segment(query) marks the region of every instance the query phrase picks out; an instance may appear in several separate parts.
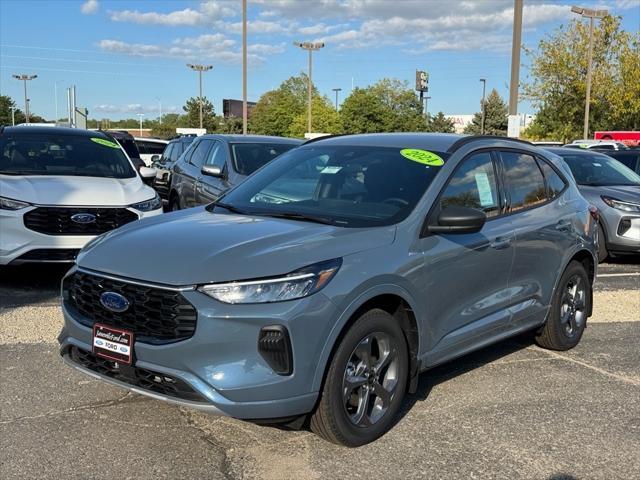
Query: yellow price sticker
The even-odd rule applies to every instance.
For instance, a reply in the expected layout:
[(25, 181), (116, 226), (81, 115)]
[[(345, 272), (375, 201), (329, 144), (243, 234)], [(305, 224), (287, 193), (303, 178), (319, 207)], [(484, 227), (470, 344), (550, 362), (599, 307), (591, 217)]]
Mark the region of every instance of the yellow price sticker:
[(444, 161), (441, 157), (434, 153), (425, 150), (417, 149), (402, 149), (400, 152), (401, 155), (410, 160), (429, 166), (440, 166), (444, 165)]

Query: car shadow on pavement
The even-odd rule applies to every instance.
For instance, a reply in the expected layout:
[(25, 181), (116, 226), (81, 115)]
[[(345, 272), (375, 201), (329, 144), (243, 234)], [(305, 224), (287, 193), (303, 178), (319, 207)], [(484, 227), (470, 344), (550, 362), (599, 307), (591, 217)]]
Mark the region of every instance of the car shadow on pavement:
[(28, 264), (0, 267), (0, 308), (8, 309), (36, 305), (56, 305), (59, 301), (60, 283), (66, 272), (71, 268), (72, 264), (67, 263), (63, 264)]

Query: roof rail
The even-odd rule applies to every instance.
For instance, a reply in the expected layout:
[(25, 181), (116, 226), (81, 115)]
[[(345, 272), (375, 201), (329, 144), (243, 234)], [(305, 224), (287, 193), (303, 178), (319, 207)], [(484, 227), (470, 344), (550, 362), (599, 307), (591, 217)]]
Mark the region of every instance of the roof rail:
[(482, 139), (488, 139), (497, 140), (495, 139), (510, 141), (519, 143), (531, 146), (535, 146), (531, 142), (514, 138), (491, 135), (469, 135), (460, 139), (455, 142), (448, 148), (447, 153), (452, 153), (464, 145), (471, 142)]

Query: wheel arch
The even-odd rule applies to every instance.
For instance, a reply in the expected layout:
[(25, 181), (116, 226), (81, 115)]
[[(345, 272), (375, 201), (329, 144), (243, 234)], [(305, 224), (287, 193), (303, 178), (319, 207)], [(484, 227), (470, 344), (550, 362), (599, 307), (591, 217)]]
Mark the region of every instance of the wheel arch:
[[(571, 255), (564, 264), (564, 266), (555, 282), (552, 297), (553, 298), (558, 287), (559, 282), (564, 272), (572, 261), (576, 261), (584, 265), (586, 271), (591, 285), (592, 287), (595, 280), (597, 265), (597, 259), (591, 251), (587, 249), (580, 249)], [(593, 306), (593, 287), (589, 290), (589, 308), (587, 313), (587, 317), (592, 316)]]

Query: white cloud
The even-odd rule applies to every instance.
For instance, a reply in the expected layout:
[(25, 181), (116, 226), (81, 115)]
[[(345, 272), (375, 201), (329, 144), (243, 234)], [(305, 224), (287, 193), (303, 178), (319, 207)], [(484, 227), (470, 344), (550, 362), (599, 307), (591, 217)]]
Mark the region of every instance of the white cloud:
[(640, 0), (616, 0), (615, 6), (620, 9), (640, 8)]
[(81, 6), (81, 12), (86, 15), (94, 14), (98, 11), (100, 6), (99, 5), (98, 0), (86, 0)]
[(247, 46), (248, 53), (254, 53), (260, 55), (271, 55), (283, 53), (285, 50), (285, 45), (286, 44), (282, 43), (277, 45), (261, 44), (251, 44)]
[(201, 3), (198, 9), (187, 8), (166, 13), (156, 12), (155, 11), (143, 12), (136, 10), (130, 10), (110, 11), (109, 14), (111, 20), (119, 22), (127, 22), (141, 24), (150, 24), (170, 26), (198, 26), (211, 25), (223, 18), (236, 15), (236, 2), (226, 1), (218, 1), (210, 0)]

